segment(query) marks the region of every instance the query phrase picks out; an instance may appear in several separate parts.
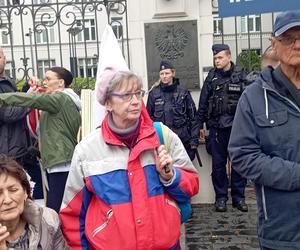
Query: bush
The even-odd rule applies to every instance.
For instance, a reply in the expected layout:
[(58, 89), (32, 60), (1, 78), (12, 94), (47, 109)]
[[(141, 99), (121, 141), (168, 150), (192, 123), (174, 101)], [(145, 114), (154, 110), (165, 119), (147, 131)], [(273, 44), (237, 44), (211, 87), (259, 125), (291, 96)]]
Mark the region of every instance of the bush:
[(74, 91), (76, 93), (79, 95), (81, 94), (81, 90), (84, 89), (90, 89), (94, 90), (95, 89), (95, 85), (96, 79), (94, 78), (89, 77), (87, 78), (79, 77), (74, 79), (72, 84), (70, 86)]
[(26, 81), (25, 79), (21, 80), (18, 80), (17, 78), (16, 82), (16, 86), (18, 90), (18, 91), (22, 91), (22, 87), (23, 87)]
[(247, 73), (254, 71), (260, 71), (260, 58), (258, 54), (254, 51), (252, 50), (248, 50), (240, 53), (237, 58), (236, 63), (237, 65), (241, 65), (245, 70)]

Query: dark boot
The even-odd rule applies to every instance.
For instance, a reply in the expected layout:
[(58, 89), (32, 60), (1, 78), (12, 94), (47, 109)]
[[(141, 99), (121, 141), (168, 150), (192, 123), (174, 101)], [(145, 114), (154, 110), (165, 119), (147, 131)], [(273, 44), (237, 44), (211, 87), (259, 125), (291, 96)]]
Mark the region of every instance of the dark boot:
[(233, 207), (234, 207), (243, 212), (248, 212), (248, 207), (244, 200), (242, 200), (237, 203), (233, 203)]
[(225, 200), (217, 200), (215, 203), (215, 208), (216, 212), (225, 212), (227, 211), (227, 207), (226, 202)]

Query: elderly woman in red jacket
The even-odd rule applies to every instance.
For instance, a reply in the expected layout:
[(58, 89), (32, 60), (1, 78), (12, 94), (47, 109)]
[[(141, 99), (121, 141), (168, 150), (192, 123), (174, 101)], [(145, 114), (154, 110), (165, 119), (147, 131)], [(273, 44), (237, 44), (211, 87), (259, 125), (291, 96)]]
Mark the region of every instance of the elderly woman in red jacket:
[(183, 146), (178, 136), (169, 129), (163, 125), (168, 145), (168, 152), (160, 143), (152, 122), (144, 106), (142, 99), (144, 95), (141, 78), (129, 71), (119, 71), (113, 68), (106, 68), (101, 77), (97, 97), (98, 101), (105, 106), (108, 112), (102, 123), (101, 127), (93, 132), (77, 145), (72, 159), (71, 168), (67, 182), (60, 215), (64, 234), (72, 249), (108, 249), (112, 250), (157, 249), (180, 249), (180, 212), (177, 202), (188, 202), (192, 196), (198, 192), (198, 175)]

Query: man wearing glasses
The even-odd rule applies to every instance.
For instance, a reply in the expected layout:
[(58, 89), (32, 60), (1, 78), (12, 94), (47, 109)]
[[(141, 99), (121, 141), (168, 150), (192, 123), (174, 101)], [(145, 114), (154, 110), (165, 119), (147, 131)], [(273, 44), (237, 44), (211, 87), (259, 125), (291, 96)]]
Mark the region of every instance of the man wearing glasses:
[(253, 180), (256, 190), (258, 210), (258, 233), (261, 249), (299, 249), (300, 243), (300, 214), (299, 210), (300, 192), (300, 135), (299, 131), (300, 125), (300, 10), (280, 13), (276, 19), (273, 30), (272, 46), (281, 63), (274, 69), (268, 66), (253, 84), (246, 88), (239, 102), (233, 125), (229, 146), (229, 153), (235, 170), (245, 178)]
[(188, 90), (181, 86), (178, 78), (175, 78), (175, 68), (170, 62), (162, 60), (160, 64), (159, 72), (160, 78), (159, 85), (151, 90), (150, 91), (147, 102), (147, 110), (152, 120), (162, 122), (175, 132), (181, 140), (191, 160), (195, 159), (195, 154), (199, 143), (198, 138), (199, 131), (197, 123), (195, 119), (196, 110), (194, 102)]
[(81, 122), (80, 112), (81, 108), (80, 97), (68, 86), (72, 83), (73, 77), (71, 72), (62, 67), (53, 67), (45, 72), (45, 78), (42, 82), (43, 93), (37, 93), (38, 87), (36, 79), (32, 81), (32, 86), (28, 93), (10, 93), (0, 94), (0, 106), (11, 106), (28, 107), (38, 109), (42, 111), (40, 116), (39, 129), (39, 136), (42, 167), (46, 170), (48, 185), (48, 189), (46, 202), (46, 206), (52, 208), (58, 212), (60, 207), (74, 149), (77, 142), (77, 135)]

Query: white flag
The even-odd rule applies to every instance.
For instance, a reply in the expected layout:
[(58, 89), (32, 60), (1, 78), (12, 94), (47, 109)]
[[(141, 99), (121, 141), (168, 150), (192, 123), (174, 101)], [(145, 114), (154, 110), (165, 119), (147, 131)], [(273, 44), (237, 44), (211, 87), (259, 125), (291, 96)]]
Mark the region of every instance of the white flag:
[[(116, 38), (110, 25), (107, 25), (102, 36), (99, 55), (97, 73), (96, 83), (95, 90), (96, 90), (99, 83), (100, 76), (105, 68), (110, 66), (120, 70), (127, 71), (129, 70), (127, 64), (124, 59), (118, 42)], [(92, 124), (92, 129), (97, 128), (102, 122), (106, 113), (105, 107), (98, 103), (96, 96), (96, 91), (94, 91), (94, 100), (92, 118), (91, 116)]]

